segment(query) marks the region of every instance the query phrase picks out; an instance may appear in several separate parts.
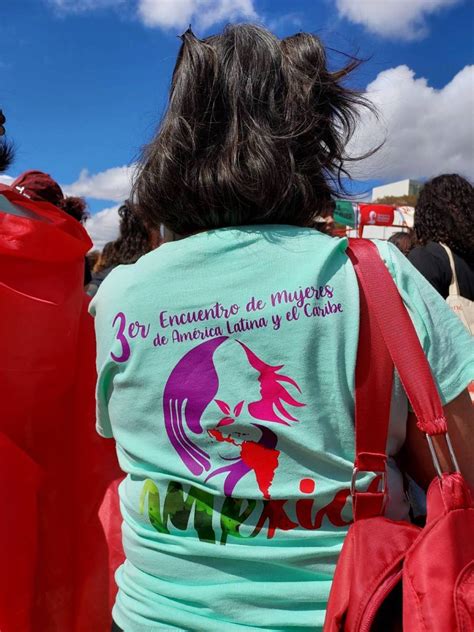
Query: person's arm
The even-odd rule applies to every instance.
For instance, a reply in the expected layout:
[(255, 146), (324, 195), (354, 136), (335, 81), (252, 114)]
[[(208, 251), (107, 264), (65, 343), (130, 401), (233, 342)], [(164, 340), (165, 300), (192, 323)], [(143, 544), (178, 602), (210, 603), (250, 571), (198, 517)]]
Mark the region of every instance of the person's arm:
[[(444, 408), (448, 424), (448, 431), (461, 472), (474, 492), (474, 408), (470, 398), (469, 392), (465, 390)], [(401, 466), (415, 481), (421, 487), (426, 490), (436, 473), (432, 460), (426, 437), (416, 426), (416, 416), (410, 412), (408, 418), (406, 440), (401, 455)], [(434, 442), (442, 470), (446, 472), (452, 471), (452, 464), (445, 440), (441, 437), (435, 437)]]

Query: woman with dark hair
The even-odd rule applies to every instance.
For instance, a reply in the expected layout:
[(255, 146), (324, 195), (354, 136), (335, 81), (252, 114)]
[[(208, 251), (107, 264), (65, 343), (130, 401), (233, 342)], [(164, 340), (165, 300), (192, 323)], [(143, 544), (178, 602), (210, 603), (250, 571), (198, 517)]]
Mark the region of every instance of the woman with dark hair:
[(389, 242), (393, 244), (406, 256), (411, 252), (415, 245), (415, 241), (414, 234), (412, 230), (408, 232), (402, 231), (392, 234), (388, 240)]
[(142, 256), (151, 251), (150, 236), (146, 227), (133, 204), (129, 201), (125, 201), (118, 210), (118, 214), (120, 218), (118, 239), (114, 242), (115, 246), (116, 258), (119, 264), (133, 264)]
[[(328, 70), (324, 46), (317, 37), (303, 32), (282, 40), (257, 25), (227, 26), (221, 34), (200, 40), (189, 30), (184, 33), (172, 81), (169, 105), (156, 136), (144, 152), (135, 188), (138, 212), (147, 226), (158, 230), (161, 224), (175, 237), (131, 266), (119, 266), (107, 277), (93, 301), (98, 347), (98, 433), (116, 440), (120, 465), (127, 475), (120, 489), (126, 561), (116, 574), (119, 589), (113, 613), (116, 624), (128, 632), (155, 630), (321, 630), (337, 558), (351, 521), (350, 485), (354, 454), (354, 375), (358, 337), (359, 305), (356, 275), (346, 253), (347, 241), (313, 230), (314, 216), (323, 215), (331, 196), (338, 196), (340, 175), (344, 173), (345, 147), (356, 123), (358, 108), (367, 105), (362, 96), (343, 82), (358, 63), (354, 61), (337, 73)], [(470, 338), (442, 300), (393, 246), (380, 242), (378, 246), (412, 315), (441, 392), (461, 464), (473, 483), (474, 475), (467, 454), (473, 443), (467, 432), (458, 440), (469, 411), (463, 391), (474, 373), (472, 358), (465, 354)], [(432, 474), (428, 451), (417, 445), (416, 427), (399, 382), (394, 385), (390, 439), (388, 517), (403, 519), (409, 514), (401, 474), (393, 458), (404, 445), (414, 477), (424, 485)], [(363, 488), (370, 483), (370, 475), (360, 476)]]
[(148, 232), (143, 223), (134, 210), (133, 206), (128, 200), (122, 204), (118, 210), (118, 214), (120, 218), (119, 229), (119, 236), (115, 241), (107, 243), (104, 247), (93, 270), (92, 278), (87, 291), (90, 296), (94, 296), (103, 281), (106, 277), (116, 266), (121, 265), (133, 264), (142, 256), (152, 250), (151, 239)]
[(434, 178), (425, 185), (420, 193), (415, 210), (414, 228), (420, 245), (413, 249), (409, 255), (409, 260), (445, 299), (449, 296), (449, 289), (453, 276), (449, 254), (445, 247), (449, 248), (452, 254), (460, 295), (474, 302), (474, 189), (471, 183), (457, 174), (445, 174)]

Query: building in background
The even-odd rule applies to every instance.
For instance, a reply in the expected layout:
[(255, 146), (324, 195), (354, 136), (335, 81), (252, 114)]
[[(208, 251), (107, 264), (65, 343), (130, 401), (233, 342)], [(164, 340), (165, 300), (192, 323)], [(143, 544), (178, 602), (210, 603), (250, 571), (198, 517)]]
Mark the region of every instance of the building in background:
[(378, 200), (389, 197), (398, 197), (412, 195), (418, 195), (424, 184), (415, 180), (407, 179), (372, 188), (372, 201)]

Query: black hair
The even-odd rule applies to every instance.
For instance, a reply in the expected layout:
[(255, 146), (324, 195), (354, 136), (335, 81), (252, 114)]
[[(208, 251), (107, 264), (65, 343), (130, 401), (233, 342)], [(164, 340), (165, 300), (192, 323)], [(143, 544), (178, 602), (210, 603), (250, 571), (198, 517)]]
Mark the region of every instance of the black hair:
[(184, 235), (206, 229), (245, 224), (280, 223), (307, 226), (327, 201), (341, 190), (341, 176), (345, 176), (345, 147), (354, 130), (360, 106), (372, 107), (360, 93), (344, 86), (343, 81), (360, 63), (354, 59), (338, 73), (328, 71), (325, 48), (318, 37), (304, 32), (281, 40), (264, 28), (243, 24), (227, 26), (221, 34), (200, 40), (189, 30), (184, 33), (172, 79), (169, 104), (156, 136), (144, 150), (134, 190), (141, 215), (147, 225), (156, 229), (162, 223), (173, 232)]
[(78, 221), (83, 224), (86, 222), (89, 217), (86, 202), (84, 198), (71, 196), (69, 197), (64, 197), (58, 201), (56, 205), (69, 215)]
[(0, 173), (6, 171), (10, 167), (13, 162), (15, 152), (13, 143), (9, 142), (4, 138), (0, 138)]
[(431, 241), (445, 244), (457, 253), (470, 261), (474, 261), (474, 189), (471, 183), (457, 174), (443, 174), (426, 183), (419, 195), (415, 209), (414, 228), (419, 242), (423, 245)]
[(408, 255), (410, 251), (414, 248), (415, 244), (415, 237), (414, 232), (411, 230), (407, 232), (402, 231), (392, 234), (388, 240), (389, 242), (393, 244), (406, 256)]

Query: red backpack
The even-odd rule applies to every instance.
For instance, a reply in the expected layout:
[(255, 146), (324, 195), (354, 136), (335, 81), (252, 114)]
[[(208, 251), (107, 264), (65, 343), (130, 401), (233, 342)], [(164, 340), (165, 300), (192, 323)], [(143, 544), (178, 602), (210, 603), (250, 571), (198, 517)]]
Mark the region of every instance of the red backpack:
[[(449, 438), (441, 402), (427, 361), (412, 323), (390, 274), (383, 263), (374, 244), (364, 240), (351, 240), (349, 255), (358, 277), (360, 292), (360, 329), (356, 373), (356, 456), (351, 490), (353, 499), (354, 522), (349, 530), (337, 565), (327, 610), (324, 632), (368, 632), (396, 630), (407, 632), (474, 632), (474, 505), (468, 486), (459, 471)], [(426, 527), (421, 528), (406, 522), (396, 522), (382, 516), (388, 492), (386, 482), (386, 453), (393, 365), (397, 370), (408, 398), (417, 417), (417, 427), (426, 435), (437, 473), (428, 490)], [(445, 435), (456, 472), (450, 474), (442, 473), (432, 440), (433, 435)], [(357, 475), (361, 472), (375, 472), (381, 481), (381, 490), (357, 491)]]

